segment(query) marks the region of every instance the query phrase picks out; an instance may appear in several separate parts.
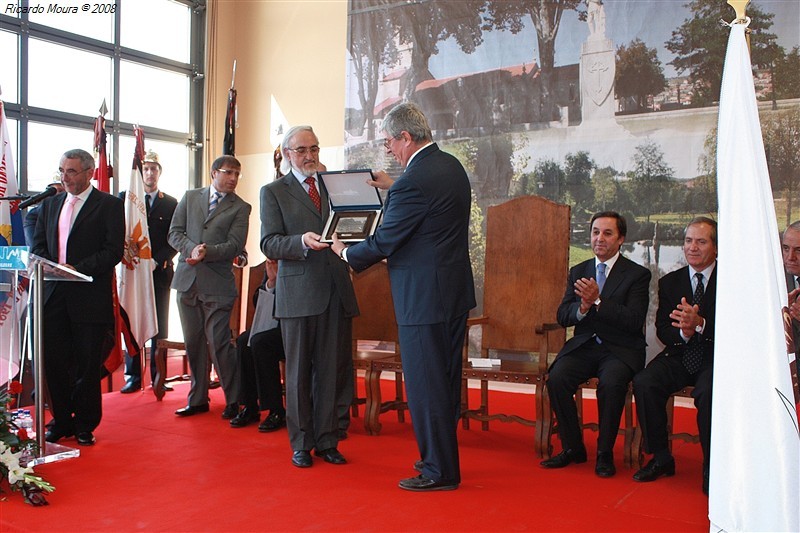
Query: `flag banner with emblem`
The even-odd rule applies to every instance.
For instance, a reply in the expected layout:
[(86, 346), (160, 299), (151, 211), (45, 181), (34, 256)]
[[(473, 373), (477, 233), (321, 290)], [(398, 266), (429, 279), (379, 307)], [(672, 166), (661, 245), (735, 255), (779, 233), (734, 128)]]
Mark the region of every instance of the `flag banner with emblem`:
[[(21, 319), (24, 315), (27, 298), (28, 280), (13, 273), (2, 271), (0, 275), (0, 385), (6, 383), (19, 372), (21, 356)], [(18, 186), (4, 104), (0, 100), (0, 197), (18, 196)], [(16, 246), (25, 244), (23, 231), (22, 214), (19, 208), (19, 200), (10, 201), (0, 200), (0, 246)]]
[[(95, 156), (97, 159), (97, 164), (92, 178), (96, 181), (98, 189), (105, 192), (110, 192), (110, 180), (113, 176), (113, 167), (108, 164), (107, 147), (107, 137), (105, 127), (105, 119), (102, 114), (95, 120), (94, 131), (94, 144)], [(105, 107), (105, 100), (103, 104), (103, 110)]]
[(719, 210), (718, 247), (719, 251), (715, 338), (709, 501), (710, 531), (800, 531), (800, 435), (794, 403), (782, 314), (787, 298), (779, 234), (760, 125), (749, 51), (745, 36), (746, 23), (733, 23), (731, 27), (723, 75), (718, 124), (717, 167)]
[(235, 134), (236, 124), (237, 106), (236, 102), (237, 98), (237, 91), (232, 86), (229, 91), (225, 122), (225, 129), (223, 143), (223, 155), (230, 155), (235, 156)]
[[(119, 280), (119, 300), (129, 319), (131, 334), (137, 346), (143, 347), (149, 339), (155, 336), (158, 331), (152, 273), (155, 267), (149, 235), (145, 201), (142, 166), (145, 153), (144, 148), (144, 132), (137, 126), (134, 130), (136, 140), (129, 185), (125, 197), (126, 236), (124, 253)], [(127, 346), (129, 353), (133, 353), (132, 346)]]

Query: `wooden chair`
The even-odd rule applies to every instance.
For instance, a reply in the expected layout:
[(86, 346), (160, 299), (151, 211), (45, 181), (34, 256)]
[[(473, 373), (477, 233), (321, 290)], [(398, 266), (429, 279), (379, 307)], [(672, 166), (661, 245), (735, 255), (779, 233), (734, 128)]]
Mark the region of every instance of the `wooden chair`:
[[(186, 381), (190, 379), (185, 344), (183, 341), (174, 341), (167, 339), (158, 339), (156, 343), (156, 374), (153, 386), (153, 391), (157, 401), (161, 401), (164, 395), (164, 391), (163, 387), (164, 383), (178, 381)], [(234, 302), (230, 320), (230, 325), (232, 333), (232, 337), (234, 341), (240, 332), (241, 320), (241, 301), (243, 277), (241, 268), (235, 268), (233, 269), (238, 296)], [(166, 377), (166, 362), (169, 349), (181, 353), (183, 360), (183, 374), (171, 377)]]
[[(364, 271), (352, 274), (352, 280), (361, 313), (352, 320), (352, 339), (354, 371), (365, 370), (365, 380), (366, 398), (359, 398), (355, 390), (350, 412), (357, 418), (359, 404), (365, 404), (365, 418), (364, 423), (367, 434), (376, 436), (380, 431), (379, 415), (389, 410), (397, 410), (398, 421), (404, 422), (407, 405), (404, 399), (403, 378), (397, 327), (386, 262), (381, 262)], [(395, 398), (390, 401), (382, 402), (380, 386), (380, 376), (383, 371), (390, 371), (395, 373)]]
[[(540, 457), (548, 454), (548, 449), (542, 447), (544, 429), (549, 428), (549, 407), (544, 411), (544, 380), (551, 354), (556, 353), (565, 342), (565, 331), (556, 325), (556, 310), (562, 298), (568, 267), (570, 229), (570, 206), (556, 204), (539, 196), (524, 196), (488, 208), (487, 218), (483, 315), (468, 320), (468, 328), (476, 326), (481, 328), (480, 357), (500, 360), (489, 367), (465, 361), (463, 371), (462, 406), (463, 426), (468, 429), (470, 419), (482, 421), (482, 430), (488, 430), (490, 421), (516, 422), (536, 428), (534, 447)], [(534, 386), (535, 420), (518, 415), (490, 412), (488, 382), (527, 384)], [(467, 388), (469, 379), (480, 381), (480, 406), (470, 409)]]

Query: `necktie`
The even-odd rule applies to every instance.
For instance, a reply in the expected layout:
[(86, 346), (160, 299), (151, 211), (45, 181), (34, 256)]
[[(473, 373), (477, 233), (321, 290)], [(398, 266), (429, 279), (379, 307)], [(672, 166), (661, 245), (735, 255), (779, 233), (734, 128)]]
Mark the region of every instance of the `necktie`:
[(607, 265), (605, 263), (601, 263), (597, 265), (597, 276), (596, 281), (599, 287), (599, 291), (602, 293), (603, 288), (606, 281), (606, 269)]
[(208, 213), (210, 216), (217, 207), (220, 198), (220, 194), (217, 192), (215, 192), (212, 197), (209, 207), (209, 211)]
[(67, 243), (72, 223), (72, 219), (75, 205), (78, 199), (77, 196), (70, 195), (63, 206), (59, 218), (58, 226), (59, 238), (59, 264), (67, 264)]
[(149, 216), (151, 208), (151, 198), (150, 194), (145, 194), (146, 213), (149, 218)]
[[(691, 338), (684, 351), (682, 361), (689, 374), (695, 374), (700, 368), (703, 358), (703, 350), (696, 335)], [(699, 305), (704, 295), (703, 274), (698, 272), (695, 276), (697, 280), (697, 284), (693, 296), (693, 305)]]
[(308, 193), (317, 210), (321, 212), (321, 199), (315, 183), (315, 179), (312, 177), (307, 177), (304, 181), (309, 187)]

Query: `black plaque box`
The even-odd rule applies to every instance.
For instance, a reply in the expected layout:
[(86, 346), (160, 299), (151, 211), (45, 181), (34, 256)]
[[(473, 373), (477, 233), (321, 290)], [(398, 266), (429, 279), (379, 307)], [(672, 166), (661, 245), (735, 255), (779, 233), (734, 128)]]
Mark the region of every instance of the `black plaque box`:
[(340, 240), (347, 242), (358, 242), (362, 241), (374, 233), (378, 226), (381, 218), (382, 202), (378, 190), (367, 183), (372, 177), (371, 170), (367, 169), (320, 172), (319, 176), (328, 194), (331, 210), (330, 216), (325, 226), (322, 237), (322, 242), (332, 243), (333, 234), (337, 233)]

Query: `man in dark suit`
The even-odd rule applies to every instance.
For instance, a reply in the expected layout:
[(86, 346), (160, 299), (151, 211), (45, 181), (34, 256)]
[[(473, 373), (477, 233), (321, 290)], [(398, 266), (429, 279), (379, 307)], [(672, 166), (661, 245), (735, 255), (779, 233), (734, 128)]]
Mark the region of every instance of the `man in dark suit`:
[(242, 170), (241, 165), (233, 156), (225, 155), (216, 159), (211, 166), (212, 184), (208, 187), (187, 191), (174, 212), (168, 236), (168, 243), (180, 253), (179, 261), (172, 283), (172, 288), (178, 291), (178, 306), (192, 378), (187, 407), (176, 410), (175, 415), (185, 417), (209, 411), (208, 395), (209, 383), (209, 354), (218, 372), (227, 403), (221, 417), (232, 420), (238, 413), (239, 382), (237, 358), (231, 340), (230, 317), (234, 302), (238, 296), (233, 271), (233, 260), (243, 252), (246, 242), (251, 206), (234, 193)]
[(595, 214), (591, 221), (591, 244), (595, 257), (570, 268), (565, 295), (557, 311), (557, 321), (564, 327), (575, 326), (574, 336), (564, 345), (550, 369), (547, 384), (549, 397), (558, 421), (559, 436), (562, 443), (562, 453), (540, 463), (544, 468), (561, 468), (573, 463), (585, 462), (587, 457), (573, 396), (581, 383), (595, 376), (599, 378), (597, 392), (599, 431), (595, 473), (602, 478), (616, 474), (613, 452), (629, 382), (635, 373), (644, 367), (646, 343), (644, 337), (644, 328), (649, 300), (650, 271), (620, 255), (620, 247), (625, 241), (627, 226), (624, 217), (612, 210)]
[(633, 475), (633, 479), (642, 482), (655, 481), (658, 477), (675, 475), (675, 462), (669, 448), (666, 406), (669, 396), (687, 386), (695, 387), (692, 393), (697, 411), (697, 422), (704, 459), (703, 465), (703, 489), (707, 494), (710, 441), (716, 287), (717, 223), (708, 217), (696, 217), (686, 226), (683, 249), (688, 265), (664, 276), (659, 281), (659, 302), (656, 319), (656, 334), (665, 347), (633, 380), (638, 420), (644, 436), (645, 450), (653, 455), (651, 460)]
[(348, 269), (320, 238), (330, 212), (327, 193), (317, 176), (319, 168), (319, 146), (317, 137), (310, 126), (297, 126), (288, 130), (281, 145), (284, 160), (291, 169), (286, 175), (262, 187), (260, 195), (261, 207), (261, 250), (266, 256), (279, 261), (276, 289), (275, 318), (279, 319), (286, 358), (286, 419), (292, 453), (292, 464), (301, 468), (312, 466), (311, 449), (328, 463), (343, 464), (347, 462), (338, 449), (341, 426), (353, 395), (352, 338), (351, 319), (358, 314), (358, 307)]
[(797, 395), (797, 368), (800, 363), (800, 267), (800, 221), (795, 221), (786, 228), (782, 235), (782, 251), (786, 277), (789, 313), (792, 318), (792, 331), (796, 357), (792, 367), (792, 372), (795, 385), (795, 391)]
[(102, 417), (101, 386), (101, 369), (103, 360), (114, 340), (113, 280), (114, 268), (123, 256), (125, 223), (123, 202), (118, 198), (96, 190), (90, 183), (94, 167), (93, 156), (84, 150), (74, 149), (64, 153), (59, 164), (59, 171), (65, 191), (44, 201), (39, 212), (32, 248), (33, 253), (92, 277), (92, 282), (47, 281), (44, 287), (44, 309), (36, 312), (43, 312), (44, 336), (44, 366), (53, 417), (45, 438), (49, 443), (74, 434), (81, 445), (95, 444), (94, 432)]
[[(431, 130), (422, 111), (415, 104), (404, 103), (393, 108), (384, 120), (385, 147), (406, 170), (389, 188), (382, 224), (373, 236), (346, 249), (341, 241), (335, 240), (332, 248), (358, 272), (387, 257), (409, 407), (421, 458), (415, 465), (420, 475), (399, 481), (400, 488), (413, 491), (450, 490), (457, 488), (461, 480), (457, 439), (457, 424), (460, 417), (462, 354), (468, 312), (476, 305), (468, 239), (471, 193), (468, 177), (462, 165), (455, 157), (440, 150), (432, 140)], [(385, 182), (389, 177), (379, 171), (377, 182)]]
[[(146, 211), (150, 244), (155, 267), (152, 273), (158, 329), (157, 335), (151, 339), (150, 358), (151, 383), (154, 382), (156, 373), (155, 356), (157, 339), (167, 338), (168, 332), (170, 286), (174, 273), (172, 261), (177, 252), (167, 241), (169, 229), (173, 214), (177, 206), (177, 200), (157, 188), (162, 169), (158, 155), (152, 151), (148, 151), (144, 158), (142, 168)], [(129, 376), (127, 383), (121, 388), (120, 393), (132, 393), (141, 390), (141, 360), (139, 355), (132, 357), (126, 354), (125, 359), (125, 373)], [(120, 198), (124, 199), (125, 191), (120, 193)], [(172, 390), (171, 387), (165, 385), (166, 390)]]

